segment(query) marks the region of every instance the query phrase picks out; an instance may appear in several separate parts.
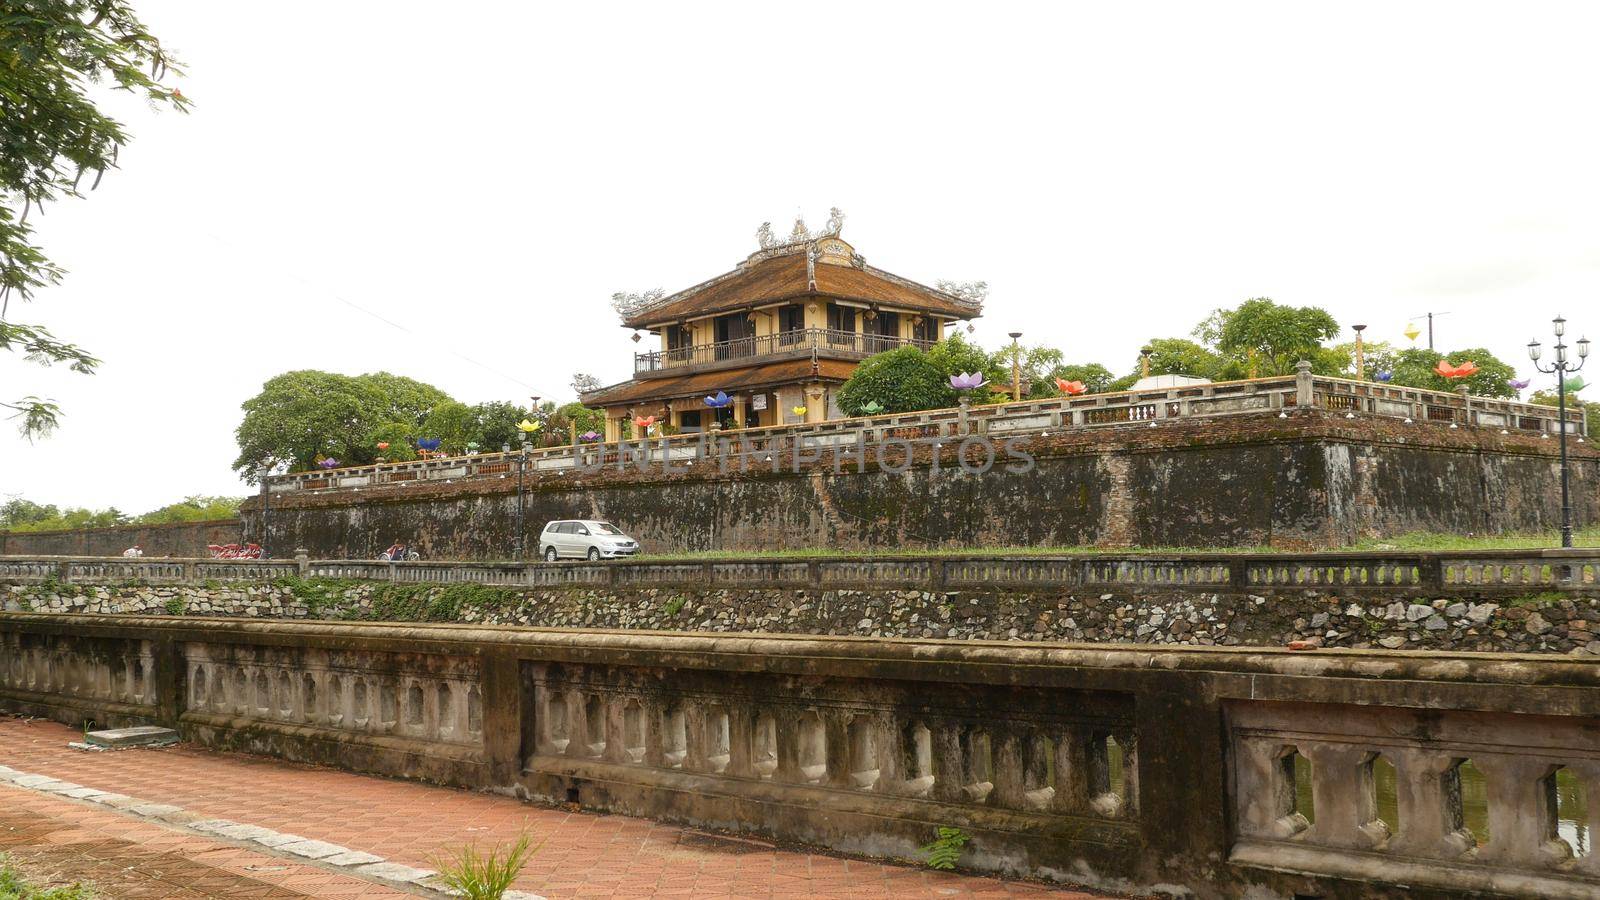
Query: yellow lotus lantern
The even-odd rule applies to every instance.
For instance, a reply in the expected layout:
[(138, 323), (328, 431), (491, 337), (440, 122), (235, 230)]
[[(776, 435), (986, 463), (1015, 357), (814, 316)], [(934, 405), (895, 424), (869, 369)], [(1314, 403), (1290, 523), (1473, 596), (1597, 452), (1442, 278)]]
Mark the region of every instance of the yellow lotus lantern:
[(1407, 338), (1414, 341), (1421, 333), (1421, 332), (1417, 325), (1414, 323), (1409, 323), (1403, 333)]
[(798, 417), (804, 417), (809, 409), (805, 406), (796, 406), (792, 408), (792, 413)]
[(532, 422), (525, 418), (516, 427), (526, 435), (531, 434), (537, 431), (542, 427), (542, 423), (536, 422)]

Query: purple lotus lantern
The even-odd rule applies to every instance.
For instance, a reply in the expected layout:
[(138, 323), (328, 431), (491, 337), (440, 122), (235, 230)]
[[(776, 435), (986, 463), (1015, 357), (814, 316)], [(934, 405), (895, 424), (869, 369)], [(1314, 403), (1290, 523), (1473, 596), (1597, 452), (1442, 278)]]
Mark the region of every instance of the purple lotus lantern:
[(1391, 381), (1393, 377), (1393, 373), (1390, 371), (1385, 370), (1376, 372), (1374, 377), (1376, 381), (1387, 383)]
[(585, 442), (595, 442), (601, 439), (601, 435), (593, 430), (587, 431), (579, 435), (579, 440)]
[(325, 469), (331, 469), (339, 466), (339, 460), (329, 457), (331, 458), (326, 458), (317, 463), (317, 465)]
[(730, 397), (723, 391), (719, 390), (715, 395), (703, 397), (704, 403), (709, 407), (713, 409), (720, 409), (728, 407), (732, 401)]
[(1513, 390), (1520, 391), (1527, 388), (1531, 383), (1531, 379), (1508, 379), (1508, 384)]
[(950, 376), (949, 380), (952, 388), (956, 390), (973, 390), (985, 386), (987, 382), (981, 373), (962, 373)]

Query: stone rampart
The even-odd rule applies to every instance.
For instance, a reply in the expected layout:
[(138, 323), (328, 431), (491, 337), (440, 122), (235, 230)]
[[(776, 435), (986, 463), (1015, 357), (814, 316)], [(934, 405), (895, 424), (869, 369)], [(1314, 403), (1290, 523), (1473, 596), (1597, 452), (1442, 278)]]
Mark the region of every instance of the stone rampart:
[[(1414, 531), (1489, 534), (1556, 530), (1559, 519), (1558, 441), (1545, 432), (1373, 417), (1302, 408), (1291, 412), (1198, 416), (1060, 430), (1046, 426), (996, 437), (1035, 460), (1025, 472), (998, 465), (983, 475), (970, 474), (958, 465), (959, 437), (920, 450), (905, 473), (880, 471), (875, 461), (824, 448), (801, 470), (721, 471), (715, 460), (678, 461), (672, 472), (530, 470), (523, 480), (524, 533), (531, 556), (545, 521), (603, 517), (641, 540), (646, 552), (715, 551), (826, 547), (867, 550), (885, 547), (1076, 546), (1330, 548)], [(348, 477), (361, 484), (343, 487), (334, 475), (292, 482), (296, 489), (250, 498), (242, 512), (248, 534), (282, 558), (299, 546), (320, 557), (371, 558), (399, 538), (431, 559), (504, 559), (514, 547), (519, 492), (515, 466), (496, 454), (494, 460), (425, 471), (459, 477), (373, 481), (382, 472)], [(1600, 456), (1593, 444), (1572, 442), (1574, 497), (1578, 524), (1600, 521)]]
[[(1557, 826), (1565, 815), (1553, 780), (1564, 770), (1592, 797), (1600, 784), (1600, 661), (1494, 654), (1258, 651), (1235, 648), (1123, 648), (1086, 645), (533, 630), (454, 625), (407, 626), (0, 613), (0, 706), (73, 723), (165, 723), (202, 744), (770, 836), (865, 854), (914, 858), (941, 826), (969, 836), (960, 863), (971, 868), (1125, 888), (1171, 887), (1201, 898), (1422, 898), (1520, 896), (1591, 898), (1600, 892), (1600, 856), (1576, 854)], [(1462, 782), (1469, 767), (1487, 782), (1486, 840), (1466, 829)], [(1380, 813), (1378, 768), (1392, 773), (1397, 813)]]
[(137, 544), (142, 545), (147, 557), (205, 557), (208, 545), (236, 543), (241, 540), (243, 525), (237, 518), (199, 522), (121, 526), (53, 531), (17, 532), (0, 530), (0, 556), (39, 556), (43, 555), (97, 557), (120, 556), (123, 551)]

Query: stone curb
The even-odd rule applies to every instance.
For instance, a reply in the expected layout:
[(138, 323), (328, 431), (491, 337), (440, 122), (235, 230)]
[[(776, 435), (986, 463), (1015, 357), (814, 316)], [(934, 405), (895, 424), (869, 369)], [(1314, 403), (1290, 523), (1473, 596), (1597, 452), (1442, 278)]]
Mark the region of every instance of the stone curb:
[[(318, 840), (225, 819), (203, 817), (173, 805), (156, 803), (59, 780), (49, 776), (24, 772), (0, 765), (0, 783), (9, 783), (19, 788), (73, 798), (210, 836), (256, 844), (271, 851), (299, 857), (312, 864), (345, 869), (367, 879), (418, 888), (446, 896), (460, 896), (458, 892), (444, 884), (436, 871), (416, 868), (389, 861), (377, 855)], [(518, 891), (506, 891), (504, 900), (546, 900), (541, 895)]]

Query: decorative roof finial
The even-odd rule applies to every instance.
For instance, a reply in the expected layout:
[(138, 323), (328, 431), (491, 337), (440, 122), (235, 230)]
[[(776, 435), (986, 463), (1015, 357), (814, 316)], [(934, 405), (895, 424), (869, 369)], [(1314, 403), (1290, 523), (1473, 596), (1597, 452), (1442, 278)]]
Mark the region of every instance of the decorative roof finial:
[(837, 236), (841, 233), (845, 216), (837, 206), (830, 209), (830, 215), (822, 235), (825, 236)]
[(789, 243), (797, 243), (804, 242), (810, 239), (810, 234), (802, 217), (797, 217), (789, 239)]
[(760, 249), (771, 249), (777, 246), (777, 241), (773, 234), (770, 221), (768, 222), (763, 222), (756, 233)]

